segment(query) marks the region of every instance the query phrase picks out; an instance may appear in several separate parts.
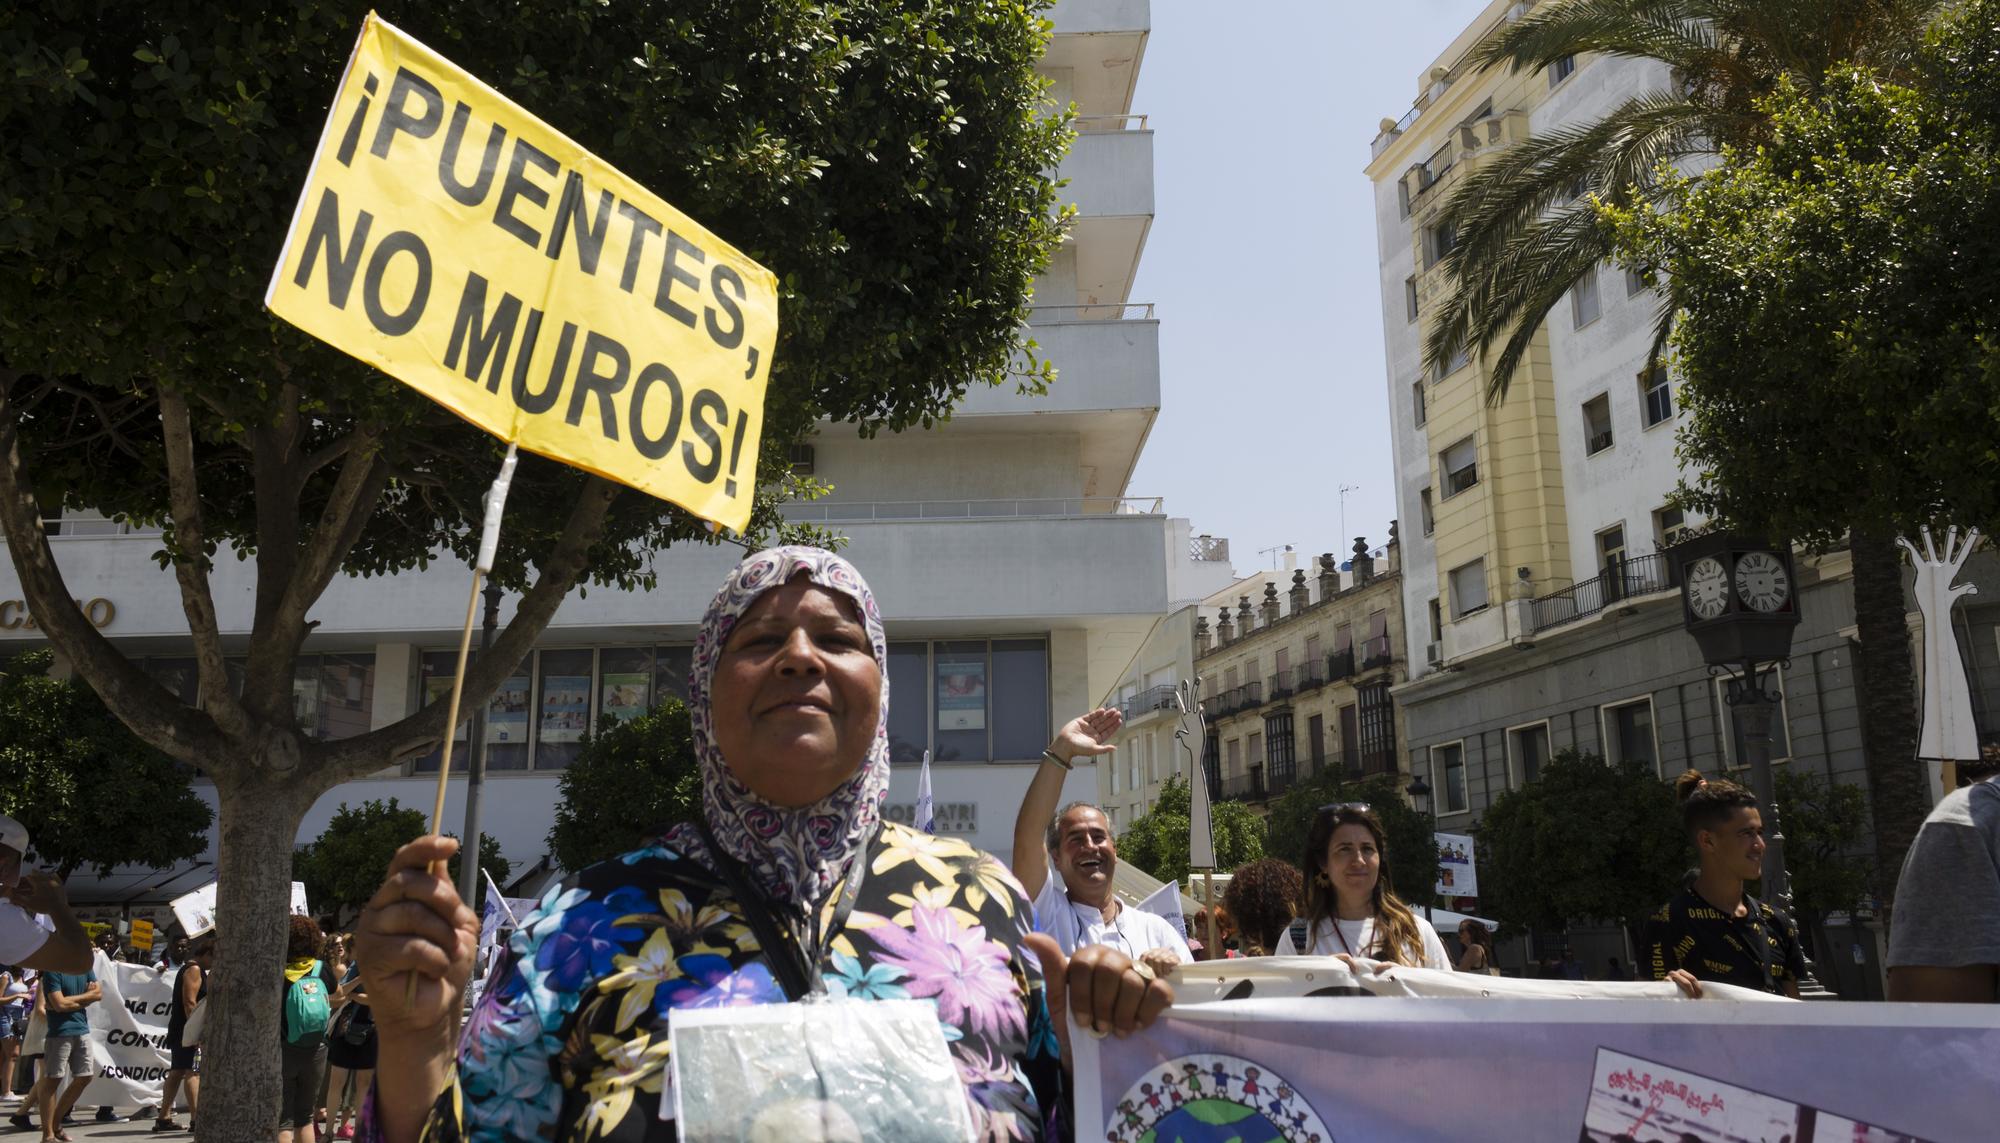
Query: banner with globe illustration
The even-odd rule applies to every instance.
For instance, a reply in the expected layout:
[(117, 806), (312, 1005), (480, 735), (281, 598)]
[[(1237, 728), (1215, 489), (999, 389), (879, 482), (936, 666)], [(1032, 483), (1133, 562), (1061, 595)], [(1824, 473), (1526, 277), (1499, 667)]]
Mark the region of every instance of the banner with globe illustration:
[(1115, 1143), (1395, 1143), (1415, 1139), (1526, 1139), (1618, 1143), (1728, 1143), (1741, 1140), (1798, 1143), (1927, 1143), (1994, 1138), (1993, 1093), (2000, 1090), (2000, 1029), (1983, 1006), (1800, 1003), (1677, 1002), (1615, 999), (1398, 998), (1364, 995), (1232, 1000), (1176, 1005), (1145, 1033), (1098, 1040), (1072, 1024), (1079, 1139)]

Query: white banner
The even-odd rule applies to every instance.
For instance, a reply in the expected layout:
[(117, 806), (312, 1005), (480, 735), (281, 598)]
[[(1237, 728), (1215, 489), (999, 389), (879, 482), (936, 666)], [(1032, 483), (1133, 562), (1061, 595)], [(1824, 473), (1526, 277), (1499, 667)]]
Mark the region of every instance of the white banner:
[(80, 1109), (108, 1105), (127, 1110), (158, 1103), (170, 1059), (164, 1040), (170, 1013), (173, 970), (162, 973), (144, 965), (114, 964), (99, 950), (93, 964), (103, 995), (102, 1001), (88, 1008), (92, 1061), (96, 1076), (77, 1102)]
[(1473, 838), (1469, 835), (1441, 833), (1434, 833), (1439, 862), (1435, 893), (1441, 897), (1475, 897), (1479, 896)]
[(1220, 973), (1212, 961), (1175, 973), (1179, 996), (1243, 995), (1247, 983), (1259, 998), (1176, 1004), (1144, 1034), (1097, 1040), (1072, 1024), (1078, 1138), (1130, 1143), (1237, 1139), (1250, 1143), (1393, 1143), (1414, 1139), (1572, 1140), (1605, 1143), (1654, 1140), (1927, 1143), (1993, 1138), (1991, 1091), (2000, 1090), (2000, 1029), (1985, 1006), (1628, 999), (1658, 993), (1662, 985), (1527, 982), (1401, 969), (1362, 979), (1324, 958), (1287, 958), (1254, 972)]

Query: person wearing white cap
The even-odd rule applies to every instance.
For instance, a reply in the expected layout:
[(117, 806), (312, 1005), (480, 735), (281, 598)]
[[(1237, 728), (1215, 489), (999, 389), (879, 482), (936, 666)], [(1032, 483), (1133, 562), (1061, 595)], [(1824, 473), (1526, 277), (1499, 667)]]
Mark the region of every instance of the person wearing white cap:
[[(22, 861), (31, 846), (27, 829), (14, 818), (0, 814), (0, 902), (0, 962), (59, 972), (80, 973), (91, 969), (93, 951), (87, 935), (72, 912), (61, 879), (44, 871), (22, 871)], [(53, 932), (37, 920), (37, 914), (45, 916), (53, 926)]]

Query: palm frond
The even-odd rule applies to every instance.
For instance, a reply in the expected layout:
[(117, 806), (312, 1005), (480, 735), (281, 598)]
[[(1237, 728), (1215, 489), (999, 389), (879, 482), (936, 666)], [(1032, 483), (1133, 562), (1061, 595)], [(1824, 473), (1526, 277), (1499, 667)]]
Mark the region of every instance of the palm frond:
[(1590, 52), (1627, 57), (1658, 59), (1677, 66), (1700, 64), (1723, 50), (1713, 18), (1713, 4), (1692, 0), (1567, 0), (1531, 14), (1503, 28), (1476, 48), (1467, 62), (1480, 70), (1505, 62), (1515, 71), (1539, 69), (1568, 55)]

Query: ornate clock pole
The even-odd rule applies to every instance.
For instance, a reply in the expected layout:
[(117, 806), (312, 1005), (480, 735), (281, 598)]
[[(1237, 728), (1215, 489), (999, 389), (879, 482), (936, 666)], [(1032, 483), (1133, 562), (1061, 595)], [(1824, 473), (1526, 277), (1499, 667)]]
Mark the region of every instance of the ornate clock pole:
[[(1780, 696), (1766, 687), (1765, 680), (1774, 665), (1787, 662), (1794, 632), (1800, 620), (1790, 545), (1774, 546), (1760, 539), (1724, 533), (1702, 536), (1675, 547), (1682, 588), (1686, 629), (1694, 636), (1712, 673), (1726, 675), (1726, 701), (1742, 740), (1743, 761), (1750, 768), (1752, 789), (1761, 804), (1766, 830), (1761, 879), (1766, 896), (1789, 917), (1793, 898), (1785, 859), (1784, 838), (1771, 767), (1771, 724)], [(1800, 981), (1801, 996), (1831, 997), (1813, 977), (1809, 958), (1806, 977)]]

